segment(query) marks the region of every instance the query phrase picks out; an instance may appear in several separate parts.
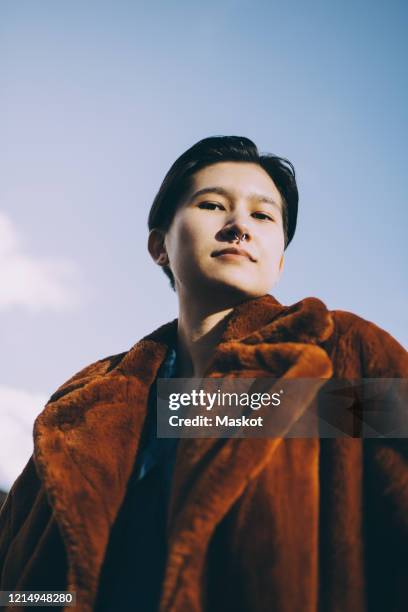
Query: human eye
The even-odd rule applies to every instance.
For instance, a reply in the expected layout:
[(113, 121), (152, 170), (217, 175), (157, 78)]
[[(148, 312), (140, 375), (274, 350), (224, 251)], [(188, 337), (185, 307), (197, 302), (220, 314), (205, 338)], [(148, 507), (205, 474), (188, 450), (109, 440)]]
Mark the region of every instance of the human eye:
[(217, 209), (224, 210), (224, 208), (221, 204), (214, 202), (204, 201), (206, 202), (200, 202), (198, 205), (199, 208), (210, 210), (214, 210)]
[(275, 220), (273, 217), (265, 213), (261, 212), (257, 212), (253, 213), (253, 216), (262, 220), (270, 221), (274, 222)]

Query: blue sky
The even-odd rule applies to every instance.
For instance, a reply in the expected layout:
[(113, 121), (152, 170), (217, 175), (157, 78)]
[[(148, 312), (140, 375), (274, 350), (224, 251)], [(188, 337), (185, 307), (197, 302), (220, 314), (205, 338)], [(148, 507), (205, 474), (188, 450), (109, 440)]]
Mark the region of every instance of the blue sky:
[[(406, 228), (407, 224), (405, 149), (407, 130), (407, 4), (402, 2), (271, 2), (240, 0), (200, 2), (56, 1), (3, 1), (0, 6), (0, 165), (0, 323), (3, 353), (0, 381), (0, 417), (23, 442), (20, 460), (0, 458), (0, 485), (6, 486), (29, 450), (32, 421), (53, 389), (90, 361), (127, 349), (146, 333), (177, 315), (177, 304), (164, 276), (152, 263), (146, 251), (148, 209), (166, 171), (177, 156), (197, 140), (216, 133), (250, 136), (262, 150), (288, 157), (296, 167), (300, 192), (300, 209), (297, 233), (287, 252), (284, 276), (272, 293), (287, 305), (308, 296), (318, 296), (331, 308), (349, 310), (377, 323), (407, 346)], [(14, 432), (15, 414), (19, 424)]]

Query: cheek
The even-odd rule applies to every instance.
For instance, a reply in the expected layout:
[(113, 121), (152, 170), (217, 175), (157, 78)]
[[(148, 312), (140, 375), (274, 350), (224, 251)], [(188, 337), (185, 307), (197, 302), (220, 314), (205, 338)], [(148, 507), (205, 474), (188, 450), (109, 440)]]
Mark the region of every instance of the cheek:
[(195, 211), (191, 211), (191, 214), (187, 215), (180, 219), (177, 228), (177, 239), (183, 248), (187, 247), (189, 251), (198, 252), (207, 249), (217, 233), (220, 226), (220, 221), (219, 217), (207, 215), (200, 215)]
[(200, 233), (196, 225), (192, 223), (189, 223), (187, 220), (182, 223), (180, 223), (178, 233), (178, 238), (180, 243), (184, 245), (185, 244), (195, 244)]
[(271, 236), (269, 235), (262, 243), (262, 266), (269, 269), (272, 267), (274, 269), (279, 266), (281, 258), (284, 252), (284, 238), (283, 233), (284, 232), (280, 231)]
[(182, 261), (192, 257), (199, 249), (201, 235), (201, 242), (203, 242), (202, 237), (202, 233), (196, 225), (188, 222), (188, 220), (180, 220), (176, 224), (175, 222), (167, 234), (167, 248), (170, 260), (174, 262)]

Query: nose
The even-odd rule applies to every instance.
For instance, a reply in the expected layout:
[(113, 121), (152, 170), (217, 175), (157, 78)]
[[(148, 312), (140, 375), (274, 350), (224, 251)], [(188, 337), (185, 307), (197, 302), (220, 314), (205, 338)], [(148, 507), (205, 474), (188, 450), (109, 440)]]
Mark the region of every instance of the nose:
[(224, 226), (218, 233), (216, 237), (217, 240), (232, 242), (237, 240), (238, 238), (242, 240), (243, 238), (247, 241), (249, 241), (253, 238), (249, 228), (247, 224), (242, 221), (238, 219), (234, 219), (226, 224)]

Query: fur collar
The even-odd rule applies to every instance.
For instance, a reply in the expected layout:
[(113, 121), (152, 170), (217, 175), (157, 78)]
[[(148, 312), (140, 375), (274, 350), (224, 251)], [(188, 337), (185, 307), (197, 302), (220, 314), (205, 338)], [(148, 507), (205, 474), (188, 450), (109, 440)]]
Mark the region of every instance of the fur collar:
[[(144, 338), (107, 368), (96, 367), (78, 382), (64, 387), (64, 393), (55, 394), (35, 423), (35, 461), (66, 545), (69, 569), (67, 589), (76, 591), (78, 600), (84, 602), (83, 610), (91, 610), (98, 586), (98, 579), (112, 525), (123, 500), (136, 455), (145, 417), (149, 390), (169, 347), (176, 343), (177, 319)], [(169, 553), (161, 605), (162, 611), (169, 608), (176, 592), (198, 569), (194, 562), (208, 542), (216, 526), (245, 488), (270, 459), (281, 438), (270, 439), (182, 439), (178, 447), (168, 524)], [(289, 307), (283, 306), (270, 295), (240, 303), (229, 316), (225, 331), (206, 376), (285, 377), (326, 378), (332, 376), (332, 364), (326, 352), (318, 346), (332, 334), (333, 321), (325, 305), (317, 298), (307, 298)], [(304, 397), (300, 414), (314, 397)], [(282, 434), (289, 424), (282, 424)]]

